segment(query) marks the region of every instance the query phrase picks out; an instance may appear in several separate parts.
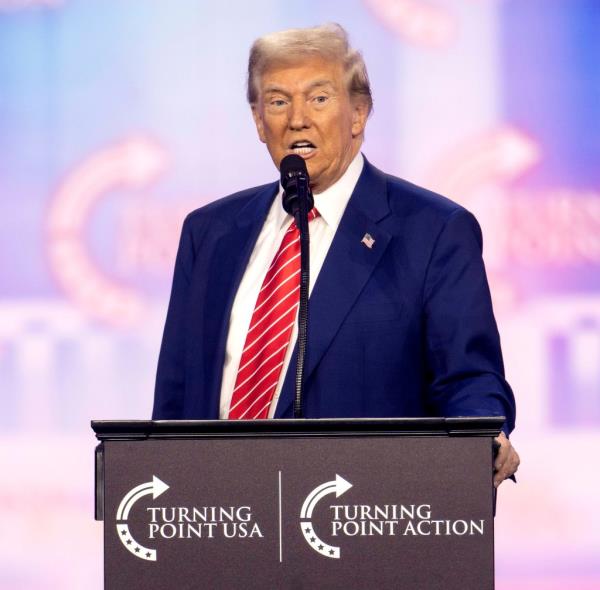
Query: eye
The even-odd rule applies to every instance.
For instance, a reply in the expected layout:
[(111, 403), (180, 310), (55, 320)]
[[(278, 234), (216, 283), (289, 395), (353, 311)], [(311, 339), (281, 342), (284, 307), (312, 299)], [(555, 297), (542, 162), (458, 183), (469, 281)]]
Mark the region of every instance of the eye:
[(272, 99), (269, 104), (274, 107), (281, 107), (285, 106), (286, 103), (285, 100), (281, 99)]
[(319, 95), (315, 97), (314, 96), (313, 101), (318, 104), (323, 104), (328, 101), (328, 97), (324, 95)]

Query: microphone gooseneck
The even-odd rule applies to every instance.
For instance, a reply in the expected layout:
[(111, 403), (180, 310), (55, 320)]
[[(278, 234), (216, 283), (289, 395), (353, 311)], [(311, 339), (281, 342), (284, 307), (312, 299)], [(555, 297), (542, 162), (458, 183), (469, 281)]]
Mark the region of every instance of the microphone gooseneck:
[(308, 336), (308, 299), (310, 262), (309, 257), (309, 240), (308, 215), (314, 205), (314, 201), (309, 184), (309, 177), (305, 161), (299, 155), (291, 154), (282, 159), (280, 165), (281, 183), (284, 190), (282, 202), (285, 211), (293, 216), (300, 233), (300, 257), (301, 261), (299, 309), (298, 314), (298, 349), (295, 380), (294, 418), (303, 418), (303, 405), (304, 369)]

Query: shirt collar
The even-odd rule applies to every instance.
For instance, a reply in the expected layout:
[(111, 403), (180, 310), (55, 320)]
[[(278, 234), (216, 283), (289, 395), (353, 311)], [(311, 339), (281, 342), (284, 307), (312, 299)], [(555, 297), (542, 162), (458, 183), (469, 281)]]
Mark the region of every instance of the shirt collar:
[[(364, 159), (361, 152), (359, 151), (338, 181), (321, 193), (314, 195), (315, 206), (323, 219), (330, 227), (336, 230), (350, 198), (361, 174), (364, 166)], [(278, 227), (282, 227), (291, 223), (292, 217), (286, 213), (281, 204), (281, 199), (283, 190), (280, 184), (279, 193), (276, 199), (275, 208), (275, 213)]]

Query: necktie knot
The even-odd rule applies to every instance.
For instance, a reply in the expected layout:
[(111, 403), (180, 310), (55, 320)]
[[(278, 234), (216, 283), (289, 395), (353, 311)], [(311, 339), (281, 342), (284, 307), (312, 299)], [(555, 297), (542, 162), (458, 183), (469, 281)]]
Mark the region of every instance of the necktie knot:
[[(308, 219), (309, 223), (318, 217), (320, 217), (320, 214), (316, 207), (313, 207), (308, 214)], [(298, 231), (297, 225), (295, 220), (293, 220), (290, 225), (290, 228), (295, 230)]]

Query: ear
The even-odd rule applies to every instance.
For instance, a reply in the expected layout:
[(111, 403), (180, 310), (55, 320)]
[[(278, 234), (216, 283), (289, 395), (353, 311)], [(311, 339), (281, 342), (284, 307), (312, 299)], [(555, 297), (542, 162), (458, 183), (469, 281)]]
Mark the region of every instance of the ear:
[(259, 108), (256, 104), (251, 105), (252, 115), (255, 123), (259, 138), (261, 142), (266, 143), (266, 139), (264, 131), (264, 126), (262, 114)]
[(353, 112), (352, 110), (352, 132), (353, 138), (363, 134), (368, 116), (368, 103), (360, 98), (357, 98), (352, 101)]

